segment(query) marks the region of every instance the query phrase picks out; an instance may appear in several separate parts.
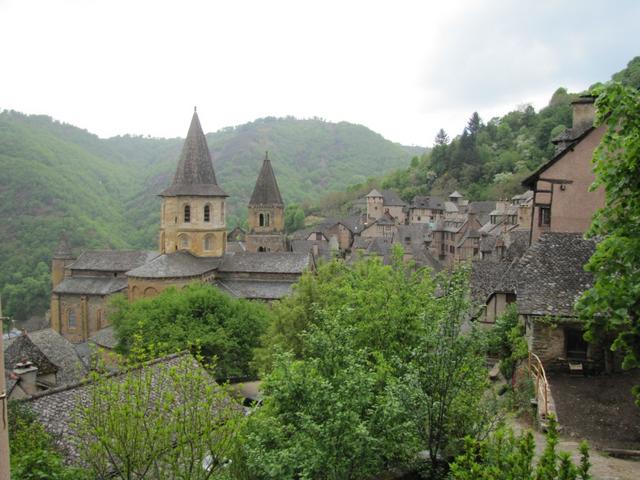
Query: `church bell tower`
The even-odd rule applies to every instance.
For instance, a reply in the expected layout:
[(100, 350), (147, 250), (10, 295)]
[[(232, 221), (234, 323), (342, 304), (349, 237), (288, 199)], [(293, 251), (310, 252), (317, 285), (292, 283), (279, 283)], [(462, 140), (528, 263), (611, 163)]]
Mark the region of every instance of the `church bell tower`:
[(228, 196), (217, 183), (209, 149), (195, 107), (190, 126), (171, 185), (162, 192), (161, 223), (159, 238), (159, 249), (162, 254), (178, 251), (188, 251), (197, 256), (219, 257), (225, 253), (226, 244), (225, 200)]

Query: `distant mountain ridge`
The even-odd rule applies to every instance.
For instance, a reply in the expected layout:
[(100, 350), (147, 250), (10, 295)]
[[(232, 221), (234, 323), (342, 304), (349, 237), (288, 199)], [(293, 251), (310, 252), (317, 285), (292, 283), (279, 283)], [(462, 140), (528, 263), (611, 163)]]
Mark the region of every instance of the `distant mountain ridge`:
[[(159, 218), (159, 200), (157, 195), (170, 181), (175, 170), (183, 139), (152, 138), (127, 135), (103, 139), (85, 130), (39, 115), (27, 115), (13, 111), (1, 111), (0, 116), (0, 233), (4, 245), (0, 252), (0, 289), (7, 312), (22, 319), (33, 312), (42, 313), (48, 305), (48, 264), (60, 231), (65, 229), (74, 248), (151, 248), (155, 247)], [(241, 222), (246, 217), (246, 205), (257, 177), (264, 153), (268, 150), (285, 202), (314, 202), (325, 194), (408, 165), (412, 156), (419, 152), (420, 147), (406, 147), (389, 141), (366, 127), (345, 122), (331, 123), (323, 120), (267, 117), (240, 126), (225, 128), (207, 135), (218, 182), (230, 196), (228, 203), (229, 225)], [(185, 115), (185, 134), (188, 127), (189, 115)]]

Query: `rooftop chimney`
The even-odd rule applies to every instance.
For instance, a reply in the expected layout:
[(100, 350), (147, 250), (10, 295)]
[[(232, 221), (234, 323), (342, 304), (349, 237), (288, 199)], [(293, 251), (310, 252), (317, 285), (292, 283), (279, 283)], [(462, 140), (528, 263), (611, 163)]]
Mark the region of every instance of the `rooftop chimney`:
[(576, 136), (593, 126), (595, 118), (595, 97), (591, 95), (581, 95), (579, 98), (571, 103), (573, 110), (572, 128)]
[(31, 362), (23, 358), (23, 361), (16, 364), (13, 371), (19, 378), (19, 386), (29, 395), (34, 395), (37, 391), (36, 380), (38, 368)]

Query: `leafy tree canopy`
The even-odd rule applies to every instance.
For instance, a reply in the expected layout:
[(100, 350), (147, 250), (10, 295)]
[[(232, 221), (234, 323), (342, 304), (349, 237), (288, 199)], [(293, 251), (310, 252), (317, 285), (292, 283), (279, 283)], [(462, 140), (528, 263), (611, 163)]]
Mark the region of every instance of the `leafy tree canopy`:
[(155, 297), (130, 303), (123, 297), (115, 298), (112, 304), (113, 311), (110, 317), (119, 340), (118, 351), (129, 353), (134, 345), (135, 339), (139, 337), (144, 345), (153, 345), (161, 352), (173, 352), (189, 348), (199, 351), (207, 359), (217, 358), (216, 373), (219, 377), (241, 377), (255, 374), (250, 365), (253, 349), (258, 346), (260, 336), (270, 322), (270, 309), (264, 304), (231, 297), (213, 286), (195, 282), (180, 290), (171, 287)]

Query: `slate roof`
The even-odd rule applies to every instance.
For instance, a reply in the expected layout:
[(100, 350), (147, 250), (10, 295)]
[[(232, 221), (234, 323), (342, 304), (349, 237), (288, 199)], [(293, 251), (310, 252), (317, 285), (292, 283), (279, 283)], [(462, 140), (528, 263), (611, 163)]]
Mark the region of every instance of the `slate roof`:
[(196, 277), (216, 269), (221, 263), (220, 258), (214, 257), (198, 257), (193, 255), (187, 251), (178, 251), (159, 256), (147, 263), (126, 273), (128, 277), (145, 278), (173, 278)]
[(218, 270), (223, 273), (280, 273), (301, 274), (311, 265), (311, 258), (309, 253), (281, 252), (245, 252), (225, 255)]
[(492, 211), (496, 209), (496, 201), (475, 201), (475, 202), (469, 202), (467, 211), (474, 214), (481, 224), (484, 224), (490, 220), (490, 215)]
[(161, 196), (191, 195), (196, 196), (227, 196), (225, 192), (218, 186), (214, 171), (210, 152), (197, 113), (194, 111), (188, 133), (183, 146), (176, 171), (170, 186), (160, 193)]
[(123, 290), (127, 288), (128, 282), (126, 277), (109, 277), (79, 276), (73, 277), (65, 277), (62, 282), (53, 289), (51, 293), (62, 294), (74, 294), (97, 295), (108, 295)]
[(521, 230), (513, 229), (508, 234), (509, 243), (505, 252), (505, 258), (511, 260), (521, 258), (529, 247), (530, 234), (530, 230)]
[(383, 190), (381, 193), (383, 197), (384, 206), (405, 206), (406, 204), (399, 196), (396, 191), (392, 190)]
[(378, 190), (374, 189), (370, 192), (370, 193), (365, 196), (368, 197), (381, 197), (383, 196)]
[(81, 254), (76, 261), (69, 266), (72, 270), (87, 270), (117, 272), (125, 272), (142, 265), (150, 261), (159, 255), (158, 252), (150, 251), (121, 251), (105, 250), (103, 251), (86, 251)]
[[(79, 405), (88, 405), (90, 400), (91, 386), (90, 382), (84, 381), (75, 384), (49, 390), (35, 395), (24, 401), (37, 415), (47, 431), (52, 434), (59, 449), (72, 462), (78, 462), (78, 453), (75, 447), (75, 433), (72, 427), (74, 413)], [(202, 368), (190, 355), (182, 353), (159, 358), (146, 364), (140, 368), (156, 370), (162, 365), (169, 367), (190, 366), (194, 368)], [(124, 373), (116, 372), (108, 376), (117, 379), (129, 375), (135, 374), (137, 370)]]
[(461, 193), (456, 190), (457, 191), (455, 191), (449, 195), (449, 198), (462, 198), (464, 197)]
[(226, 291), (235, 297), (240, 298), (268, 300), (274, 300), (282, 298), (290, 294), (292, 290), (293, 282), (265, 281), (237, 280), (218, 280), (215, 284), (221, 289)]
[(227, 241), (226, 248), (226, 252), (231, 253), (240, 253), (246, 251), (246, 247), (243, 241)]
[(283, 206), (284, 204), (278, 186), (277, 181), (270, 162), (267, 151), (248, 206), (258, 206), (262, 205), (277, 206)]
[(99, 346), (110, 349), (114, 349), (118, 343), (113, 326), (108, 326), (110, 327), (103, 328), (98, 331), (89, 338), (89, 342), (93, 343)]
[(429, 196), (414, 196), (411, 204), (411, 208), (417, 208), (437, 210), (445, 210), (444, 202), (441, 198)]
[(55, 373), (58, 384), (63, 385), (77, 382), (85, 375), (86, 371), (84, 365), (78, 356), (73, 345), (55, 330), (49, 328), (21, 335), (4, 351), (6, 371), (12, 370), (21, 359), (25, 357), (36, 365), (40, 374)]
[(381, 225), (392, 226), (396, 224), (394, 217), (393, 217), (389, 214), (391, 213), (385, 212), (382, 216), (373, 222), (372, 225), (375, 224)]
[(495, 292), (500, 291), (502, 286), (506, 286), (501, 283), (504, 277), (511, 265), (511, 262), (485, 260), (477, 260), (471, 263), (470, 288), (472, 301), (476, 304), (480, 304), (484, 305), (491, 294)]
[(544, 233), (537, 242), (530, 247), (520, 261), (520, 272), (517, 283), (518, 309), (520, 314), (535, 315), (546, 315), (570, 317), (574, 316), (573, 306), (582, 293), (593, 285), (593, 274), (584, 271), (583, 267), (587, 262), (595, 250), (596, 241), (592, 239), (584, 239), (581, 234), (571, 233)]

